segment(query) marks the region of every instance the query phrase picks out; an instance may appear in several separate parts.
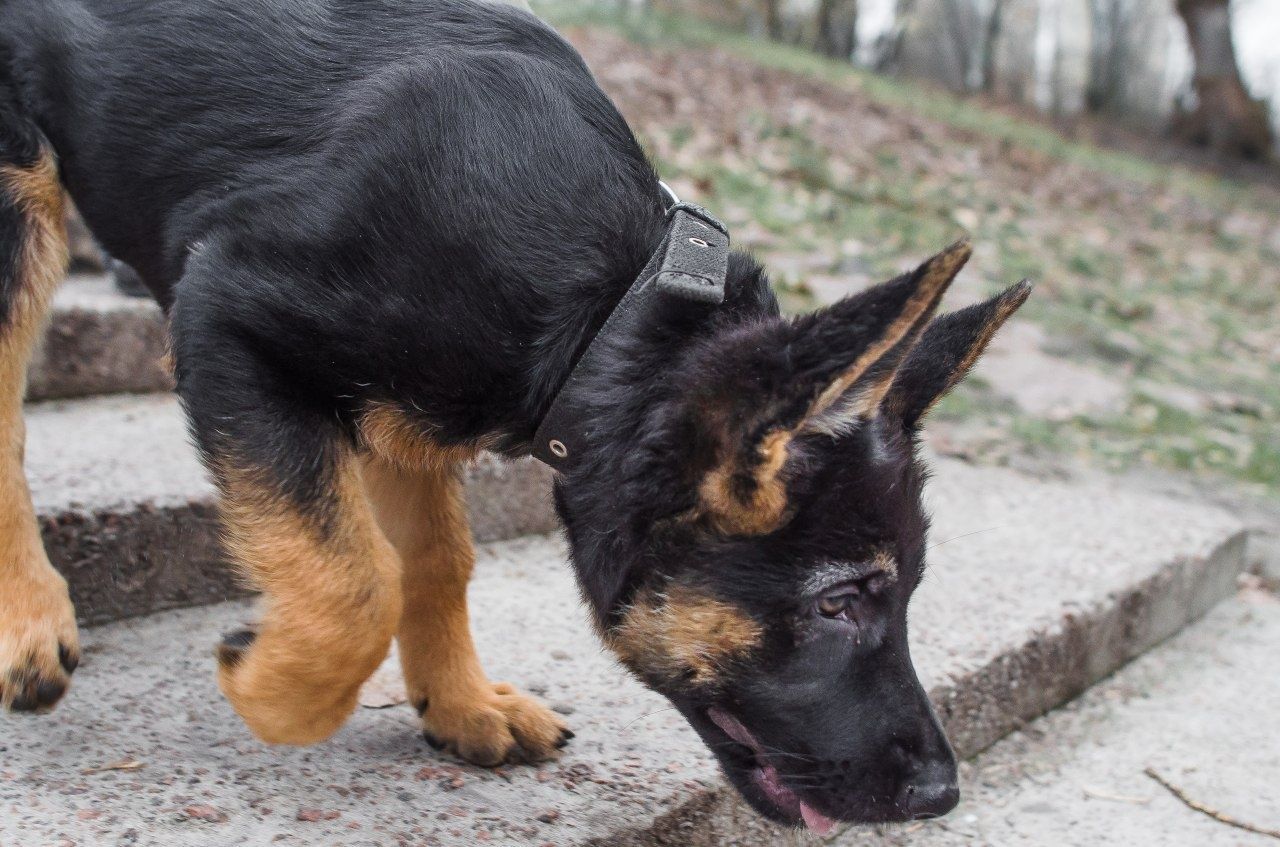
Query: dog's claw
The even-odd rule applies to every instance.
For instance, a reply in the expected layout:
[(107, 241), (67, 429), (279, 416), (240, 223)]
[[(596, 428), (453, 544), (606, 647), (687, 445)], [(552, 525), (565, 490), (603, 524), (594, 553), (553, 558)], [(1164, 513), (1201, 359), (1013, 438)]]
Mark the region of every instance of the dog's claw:
[(77, 652), (60, 643), (59, 646), (59, 661), (66, 673), (70, 674), (74, 672), (78, 667), (80, 659)]
[(255, 640), (258, 635), (251, 629), (242, 629), (225, 635), (215, 651), (218, 663), (222, 666), (228, 668), (234, 668), (242, 659), (245, 653)]
[(50, 711), (62, 698), (70, 687), (72, 673), (79, 663), (79, 658), (73, 609), (63, 587), (55, 594), (51, 589), (44, 614), (21, 617), (0, 609), (0, 710), (18, 713), (42, 713)]
[(573, 734), (551, 710), (505, 683), (497, 683), (486, 689), (477, 689), (471, 698), (446, 701), (434, 699), (423, 715), (424, 738), (435, 750), (443, 749), (473, 764), (485, 767), (494, 767), (507, 763), (535, 763), (555, 758)]
[(67, 681), (62, 679), (51, 679), (43, 676), (29, 666), (21, 671), (12, 671), (7, 675), (4, 686), (0, 687), (0, 695), (5, 687), (13, 692), (8, 708), (15, 713), (37, 713), (47, 711), (53, 707), (66, 692), (68, 685)]

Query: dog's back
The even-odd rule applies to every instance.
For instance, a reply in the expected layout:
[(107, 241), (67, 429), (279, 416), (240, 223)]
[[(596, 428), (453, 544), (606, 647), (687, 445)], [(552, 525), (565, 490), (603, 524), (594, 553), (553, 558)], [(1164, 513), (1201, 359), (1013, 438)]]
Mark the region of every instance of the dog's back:
[[(248, 7), (237, 0), (0, 0), (0, 79), (8, 81), (57, 152), (64, 181), (97, 236), (112, 253), (131, 262), (164, 298), (179, 274), (188, 244), (208, 231), (210, 218), (274, 203), (282, 192), (321, 194), (343, 186), (320, 187), (327, 156), (342, 156), (357, 144), (374, 154), (379, 143), (404, 147), (400, 140), (370, 134), (414, 132), (416, 113), (453, 112), (449, 100), (464, 100), (478, 88), (528, 88), (529, 80), (569, 75), (590, 84), (590, 76), (573, 50), (531, 14), (506, 6), (457, 0), (410, 4), (380, 0), (285, 0)], [(537, 92), (509, 91), (512, 100), (526, 102)]]

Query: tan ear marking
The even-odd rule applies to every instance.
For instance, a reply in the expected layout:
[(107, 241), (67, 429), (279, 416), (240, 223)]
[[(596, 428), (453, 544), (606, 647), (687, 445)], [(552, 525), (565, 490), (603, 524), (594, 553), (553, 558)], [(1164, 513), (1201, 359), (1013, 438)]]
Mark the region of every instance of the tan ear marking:
[(937, 318), (926, 327), (919, 342), (897, 373), (883, 404), (882, 413), (896, 418), (909, 427), (913, 426), (931, 410), (938, 400), (963, 379), (979, 358), (998, 329), (1027, 299), (1032, 289), (1031, 283), (1023, 280), (995, 297)]
[(732, 457), (713, 468), (704, 479), (699, 492), (703, 510), (718, 531), (732, 535), (761, 535), (777, 528), (786, 512), (787, 496), (781, 474), (793, 432), (776, 429), (763, 439), (751, 464), (746, 467), (739, 466), (737, 457)]
[(971, 258), (973, 250), (971, 240), (963, 238), (949, 246), (926, 262), (923, 270), (926, 280), (921, 284), (934, 290), (940, 287), (945, 287), (955, 278)]

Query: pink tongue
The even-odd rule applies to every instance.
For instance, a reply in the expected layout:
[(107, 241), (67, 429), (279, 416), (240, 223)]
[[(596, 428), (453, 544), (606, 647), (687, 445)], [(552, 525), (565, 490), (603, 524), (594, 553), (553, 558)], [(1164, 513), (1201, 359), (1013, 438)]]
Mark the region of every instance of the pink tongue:
[[(769, 765), (763, 765), (760, 770), (758, 782), (774, 803), (793, 814), (797, 803), (802, 818), (809, 829), (816, 834), (825, 836), (835, 829), (835, 821), (829, 818), (802, 801), (791, 791), (782, 785), (775, 768)], [(751, 748), (759, 754), (760, 748), (749, 732), (736, 718), (715, 706), (708, 710), (709, 717), (732, 739)]]
[(801, 800), (800, 805), (800, 813), (807, 827), (816, 834), (824, 836), (832, 832), (835, 826), (834, 820), (825, 816)]

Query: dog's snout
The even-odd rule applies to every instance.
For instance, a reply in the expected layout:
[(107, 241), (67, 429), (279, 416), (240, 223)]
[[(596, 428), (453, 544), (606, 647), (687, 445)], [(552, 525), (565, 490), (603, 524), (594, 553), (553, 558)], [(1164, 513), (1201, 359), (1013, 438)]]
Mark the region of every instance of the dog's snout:
[(924, 819), (942, 816), (951, 811), (959, 802), (959, 789), (954, 766), (948, 762), (937, 762), (919, 770), (904, 781), (897, 794), (896, 804), (906, 819)]

